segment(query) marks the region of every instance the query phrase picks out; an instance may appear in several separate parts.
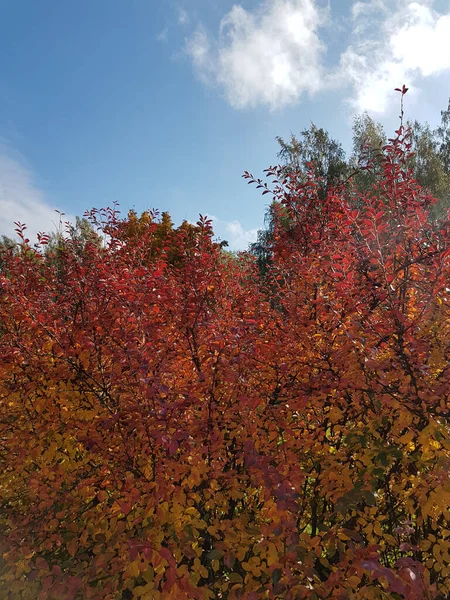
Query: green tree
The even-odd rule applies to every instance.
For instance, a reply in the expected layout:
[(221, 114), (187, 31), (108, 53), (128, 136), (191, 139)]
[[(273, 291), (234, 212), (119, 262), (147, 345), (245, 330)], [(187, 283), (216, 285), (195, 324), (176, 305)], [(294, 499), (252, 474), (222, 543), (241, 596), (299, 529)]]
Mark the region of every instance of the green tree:
[(280, 146), (278, 157), (285, 166), (287, 171), (297, 173), (299, 177), (305, 178), (307, 173), (311, 168), (316, 179), (321, 182), (320, 196), (324, 196), (330, 187), (334, 185), (346, 177), (348, 173), (348, 166), (345, 156), (345, 152), (340, 142), (330, 137), (329, 133), (322, 128), (318, 128), (313, 122), (309, 128), (302, 131), (299, 137), (292, 135), (289, 141), (285, 141), (281, 136), (276, 138)]
[[(299, 136), (293, 135), (287, 140), (277, 137), (280, 148), (278, 155), (282, 165), (282, 174), (301, 184), (312, 176), (318, 188), (317, 197), (320, 202), (325, 198), (330, 188), (334, 188), (338, 184), (348, 186), (358, 207), (365, 201), (365, 193), (376, 194), (382, 193), (375, 185), (383, 173), (383, 152), (388, 141), (382, 125), (374, 120), (368, 113), (364, 112), (354, 118), (352, 130), (352, 149), (348, 160), (340, 142), (332, 138), (328, 132), (312, 123), (309, 129), (303, 130)], [(422, 124), (417, 121), (406, 123), (411, 130), (411, 153), (409, 164), (415, 178), (421, 186), (437, 199), (437, 203), (431, 208), (430, 217), (434, 220), (442, 218), (450, 206), (450, 99), (448, 108), (441, 112), (441, 123), (436, 129), (432, 129), (428, 123)], [(275, 221), (288, 232), (292, 227), (288, 216), (283, 214), (283, 207), (276, 200), (268, 207), (265, 218), (265, 228), (258, 232), (257, 241), (250, 246), (250, 252), (256, 257), (261, 276), (266, 274), (271, 261), (275, 236)]]
[(81, 218), (77, 216), (75, 224), (67, 223), (65, 232), (61, 230), (48, 234), (44, 252), (47, 265), (55, 269), (58, 277), (60, 281), (64, 281), (67, 275), (66, 270), (67, 257), (68, 253), (76, 255), (80, 258), (84, 256), (89, 245), (100, 248), (102, 241), (101, 237), (86, 218)]
[(450, 99), (446, 110), (441, 111), (441, 123), (436, 131), (439, 147), (439, 154), (443, 165), (447, 172), (450, 172)]
[[(298, 137), (292, 134), (288, 142), (278, 135), (276, 139), (280, 147), (278, 156), (283, 166), (283, 172), (293, 181), (300, 183), (307, 181), (311, 172), (318, 186), (318, 199), (323, 200), (326, 196), (329, 189), (346, 179), (349, 172), (349, 167), (346, 161), (345, 152), (340, 142), (330, 137), (328, 132), (312, 123), (309, 128), (302, 131)], [(278, 202), (274, 202), (268, 207), (265, 217), (265, 228), (258, 232), (257, 241), (251, 245), (250, 251), (256, 258), (261, 276), (265, 275), (270, 264), (275, 232), (274, 225), (275, 221), (289, 231), (291, 225), (290, 220), (283, 208)]]
[(409, 123), (412, 133), (412, 149), (414, 153), (410, 160), (414, 175), (418, 182), (438, 200), (432, 211), (432, 218), (439, 219), (449, 207), (450, 185), (450, 158), (445, 138), (448, 134), (448, 123), (445, 122), (447, 111), (443, 113), (443, 124), (433, 131), (428, 123), (421, 124), (417, 121)]
[(15, 240), (3, 234), (0, 238), (0, 273), (3, 272), (4, 267), (6, 260), (6, 253), (17, 253), (18, 244)]
[[(441, 112), (441, 123), (436, 129), (432, 129), (428, 123), (421, 123), (416, 120), (407, 122), (407, 126), (411, 131), (411, 149), (412, 155), (409, 159), (409, 165), (413, 172), (414, 177), (420, 185), (434, 196), (438, 201), (431, 211), (431, 218), (436, 219), (441, 218), (450, 205), (450, 102), (447, 110)], [(354, 171), (353, 182), (356, 192), (365, 192), (372, 191), (377, 179), (381, 174), (382, 166), (382, 148), (388, 142), (382, 125), (374, 121), (366, 112), (355, 117), (353, 127), (353, 147), (350, 159), (350, 166)]]
[(250, 247), (250, 252), (256, 257), (259, 272), (262, 277), (266, 275), (272, 260), (273, 250), (273, 246), (275, 239), (275, 223), (280, 224), (288, 231), (291, 225), (290, 219), (282, 205), (278, 201), (273, 201), (266, 211), (264, 219), (265, 228), (258, 230), (256, 242), (252, 243)]
[(352, 132), (352, 152), (349, 160), (349, 164), (353, 175), (352, 182), (356, 192), (366, 192), (373, 189), (373, 187), (382, 172), (382, 148), (386, 143), (387, 139), (382, 125), (374, 121), (366, 111), (362, 114), (354, 117)]

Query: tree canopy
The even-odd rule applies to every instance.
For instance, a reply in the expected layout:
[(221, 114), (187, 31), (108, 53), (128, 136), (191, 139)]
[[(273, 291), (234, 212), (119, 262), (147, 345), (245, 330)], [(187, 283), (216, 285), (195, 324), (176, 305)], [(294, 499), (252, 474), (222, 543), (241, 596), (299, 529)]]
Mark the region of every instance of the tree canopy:
[(174, 229), (169, 216), (119, 216), (115, 209), (94, 210), (86, 217), (103, 242), (87, 240), (81, 253), (77, 234), (66, 235), (58, 262), (45, 250), (48, 238), (31, 248), (23, 233), (17, 251), (2, 250), (0, 282), (0, 526), (0, 595), (11, 600), (221, 599), (443, 599), (450, 595), (450, 488), (449, 484), (450, 220), (444, 215), (438, 223), (430, 217), (437, 200), (415, 181), (411, 167), (412, 132), (402, 126), (367, 167), (374, 180), (372, 187), (359, 192), (337, 179), (323, 195), (323, 173), (281, 166), (268, 169), (266, 181), (244, 174), (274, 198), (271, 259), (261, 282), (255, 258), (248, 252), (231, 259), (214, 240), (209, 219)]
[[(277, 136), (280, 147), (278, 158), (282, 161), (283, 171), (279, 174), (295, 173), (300, 182), (310, 177), (311, 169), (319, 187), (318, 196), (322, 200), (331, 189), (338, 184), (344, 184), (354, 191), (354, 202), (361, 202), (365, 192), (373, 193), (375, 184), (382, 174), (384, 150), (387, 140), (382, 125), (374, 121), (366, 112), (354, 118), (352, 133), (352, 149), (348, 156), (339, 142), (330, 137), (329, 133), (313, 124), (307, 129), (302, 131), (299, 136), (292, 134), (288, 142)], [(428, 123), (421, 124), (417, 121), (406, 123), (411, 132), (409, 166), (412, 171), (412, 177), (437, 199), (430, 212), (429, 219), (438, 220), (445, 216), (450, 206), (450, 103), (448, 109), (441, 112), (441, 123), (433, 130)], [(273, 234), (275, 215), (277, 210), (273, 204), (267, 209), (264, 229), (258, 231), (258, 237), (251, 250), (258, 260), (261, 273), (265, 273), (272, 256)], [(284, 217), (284, 223), (289, 230), (289, 222)]]

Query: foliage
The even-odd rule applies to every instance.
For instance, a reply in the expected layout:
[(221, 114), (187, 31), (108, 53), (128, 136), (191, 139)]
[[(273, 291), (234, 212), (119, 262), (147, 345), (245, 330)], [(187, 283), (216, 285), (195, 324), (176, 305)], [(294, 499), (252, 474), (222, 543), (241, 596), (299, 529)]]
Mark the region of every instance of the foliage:
[(286, 211), (279, 201), (274, 200), (271, 204), (266, 212), (265, 219), (265, 229), (258, 230), (256, 242), (250, 244), (250, 252), (255, 256), (258, 267), (260, 277), (264, 279), (269, 271), (273, 256), (273, 251), (275, 239), (275, 230), (276, 224), (282, 225), (287, 232), (291, 226), (290, 220)]
[(318, 193), (319, 197), (324, 197), (328, 189), (346, 176), (348, 168), (345, 159), (345, 152), (340, 143), (329, 136), (328, 132), (312, 123), (309, 129), (302, 131), (299, 138), (292, 134), (289, 143), (280, 137), (276, 138), (281, 148), (278, 155), (285, 167), (286, 172), (296, 172), (299, 177), (305, 177), (311, 168), (317, 180), (325, 183)]
[(414, 172), (414, 176), (423, 187), (428, 190), (436, 197), (438, 201), (433, 209), (433, 218), (441, 218), (450, 207), (450, 148), (445, 145), (445, 137), (450, 135), (446, 121), (446, 112), (442, 112), (442, 125), (433, 131), (427, 123), (421, 124), (416, 121), (411, 125), (414, 156), (411, 157), (411, 166)]
[[(307, 179), (311, 169), (319, 187), (317, 197), (322, 201), (330, 188), (338, 184), (346, 184), (354, 194), (353, 201), (358, 208), (366, 192), (375, 193), (374, 183), (382, 176), (383, 166), (383, 147), (387, 141), (383, 127), (372, 119), (367, 113), (354, 117), (352, 150), (348, 158), (340, 143), (332, 138), (327, 132), (313, 124), (298, 137), (292, 134), (289, 143), (278, 136), (277, 140), (281, 149), (278, 156), (283, 162), (283, 174), (294, 172), (301, 181)], [(411, 152), (408, 165), (411, 169), (414, 178), (437, 199), (430, 212), (430, 219), (437, 220), (443, 218), (450, 206), (450, 103), (449, 108), (441, 113), (441, 124), (433, 130), (427, 123), (423, 124), (416, 121), (407, 124), (411, 131)], [(265, 275), (273, 252), (273, 232), (275, 220), (274, 203), (267, 209), (265, 228), (259, 231), (257, 241), (251, 247), (251, 251), (257, 259), (261, 275)], [(284, 220), (287, 230), (291, 225), (284, 216)]]
[(6, 256), (9, 252), (9, 254), (15, 254), (17, 251), (17, 242), (11, 238), (3, 234), (0, 239), (0, 272), (4, 271), (4, 265), (5, 262), (2, 256)]
[(102, 244), (102, 237), (94, 228), (90, 221), (85, 218), (76, 217), (75, 224), (68, 222), (64, 225), (62, 221), (63, 213), (60, 213), (60, 220), (58, 232), (53, 232), (47, 235), (41, 234), (38, 236), (39, 244), (45, 253), (46, 262), (50, 263), (54, 266), (58, 273), (59, 279), (64, 278), (66, 257), (68, 253), (75, 253), (80, 259), (86, 251), (89, 245), (93, 245), (99, 248)]
[(88, 244), (80, 255), (67, 239), (64, 286), (47, 254), (22, 242), (22, 253), (5, 255), (8, 267), (0, 281), (0, 437), (3, 468), (0, 474), (0, 526), (2, 531), (1, 596), (10, 599), (207, 599), (405, 599), (446, 598), (450, 593), (449, 397), (450, 221), (433, 224), (428, 217), (433, 198), (414, 181), (408, 167), (411, 134), (402, 127), (383, 149), (383, 171), (355, 209), (354, 191), (338, 183), (320, 198), (321, 182), (311, 170), (306, 180), (279, 167), (268, 170), (274, 185), (245, 176), (272, 193), (291, 224), (288, 229), (276, 218), (272, 262), (267, 277), (274, 303), (258, 287), (256, 266), (250, 256), (228, 257), (213, 240), (210, 221), (200, 218), (193, 239), (178, 230), (163, 247), (177, 247), (177, 262), (171, 263), (166, 252), (153, 253), (154, 240), (146, 231), (130, 237), (133, 219), (120, 220), (115, 210), (92, 211), (90, 220), (103, 226), (105, 245)]
[[(285, 141), (281, 136), (276, 138), (280, 148), (278, 158), (282, 161), (283, 169), (283, 174), (295, 175), (300, 181), (305, 181), (313, 175), (319, 186), (317, 194), (320, 201), (325, 198), (330, 188), (344, 179), (348, 174), (348, 166), (345, 160), (345, 153), (340, 143), (329, 136), (328, 132), (312, 123), (308, 129), (303, 130), (298, 137), (292, 134), (289, 141)], [(287, 231), (291, 226), (283, 208), (275, 200), (268, 209), (265, 218), (265, 229), (259, 230), (256, 242), (251, 245), (251, 251), (257, 259), (260, 275), (265, 276), (271, 262), (273, 242), (273, 232), (276, 221), (282, 219)]]
[(349, 162), (353, 175), (353, 184), (357, 195), (362, 192), (373, 191), (374, 185), (382, 173), (383, 167), (383, 154), (382, 149), (386, 142), (386, 136), (383, 127), (377, 123), (366, 112), (361, 115), (355, 116), (353, 124), (353, 147)]
[[(128, 213), (128, 219), (123, 221), (119, 227), (119, 232), (120, 239), (128, 244), (136, 244), (143, 250), (142, 260), (146, 263), (164, 255), (168, 263), (175, 265), (181, 262), (183, 255), (188, 249), (195, 254), (198, 242), (203, 234), (203, 226), (199, 224), (194, 224), (184, 220), (179, 227), (175, 228), (168, 212), (163, 212), (160, 219), (156, 211), (144, 211), (139, 218), (133, 210)], [(227, 246), (228, 242), (224, 241), (218, 245), (223, 248)]]

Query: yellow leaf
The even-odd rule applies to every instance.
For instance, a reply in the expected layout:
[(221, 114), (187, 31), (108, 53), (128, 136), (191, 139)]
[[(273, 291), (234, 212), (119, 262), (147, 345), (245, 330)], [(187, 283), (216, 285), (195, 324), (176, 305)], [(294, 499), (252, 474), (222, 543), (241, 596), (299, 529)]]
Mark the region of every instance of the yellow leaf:
[(271, 543), (268, 544), (267, 561), (267, 565), (271, 566), (277, 562), (278, 562), (278, 553), (275, 544)]
[(133, 577), (135, 578), (139, 576), (140, 572), (138, 561), (133, 561), (133, 562), (129, 564), (126, 571), (128, 576)]
[(410, 429), (408, 429), (408, 431), (402, 436), (401, 436), (399, 440), (400, 442), (401, 443), (405, 445), (409, 444), (414, 438), (414, 431)]
[(147, 583), (153, 582), (155, 572), (154, 574), (154, 572), (153, 568), (150, 566), (148, 566), (146, 570), (143, 573), (143, 577)]
[(348, 578), (348, 582), (352, 588), (353, 588), (357, 587), (360, 583), (361, 581), (359, 577), (355, 575)]
[(152, 589), (153, 588), (153, 584), (148, 584), (145, 586), (139, 586), (135, 587), (132, 591), (133, 595), (133, 597), (137, 597), (140, 598), (149, 593)]
[(376, 520), (373, 529), (374, 533), (379, 536), (382, 536), (383, 534), (380, 523), (377, 521)]
[(214, 572), (216, 572), (218, 571), (220, 566), (220, 562), (217, 560), (215, 559), (211, 561), (212, 568)]
[(202, 565), (198, 567), (198, 572), (202, 578), (207, 578), (208, 576), (208, 570)]
[(391, 535), (387, 534), (385, 534), (384, 537), (385, 540), (389, 545), (396, 546), (398, 545), (398, 540), (397, 542), (396, 538)]

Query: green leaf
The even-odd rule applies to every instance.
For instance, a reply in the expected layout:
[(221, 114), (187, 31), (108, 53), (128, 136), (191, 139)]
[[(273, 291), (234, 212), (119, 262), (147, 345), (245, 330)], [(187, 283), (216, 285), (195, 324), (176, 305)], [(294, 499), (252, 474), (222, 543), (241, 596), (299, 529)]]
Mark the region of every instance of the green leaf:
[(361, 494), (363, 498), (368, 506), (375, 506), (376, 504), (376, 499), (374, 495), (371, 491), (367, 490), (363, 490)]
[(272, 572), (272, 581), (275, 586), (280, 580), (282, 575), (282, 573), (281, 569), (277, 568)]
[(224, 555), (224, 551), (223, 551), (219, 549), (214, 549), (210, 551), (206, 555), (208, 560), (220, 560)]

